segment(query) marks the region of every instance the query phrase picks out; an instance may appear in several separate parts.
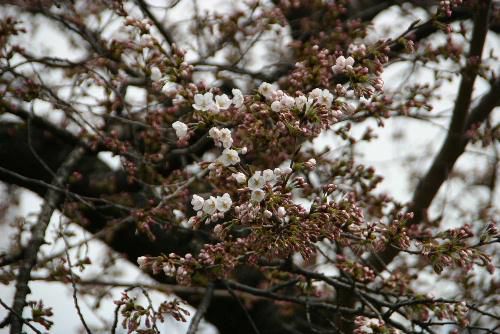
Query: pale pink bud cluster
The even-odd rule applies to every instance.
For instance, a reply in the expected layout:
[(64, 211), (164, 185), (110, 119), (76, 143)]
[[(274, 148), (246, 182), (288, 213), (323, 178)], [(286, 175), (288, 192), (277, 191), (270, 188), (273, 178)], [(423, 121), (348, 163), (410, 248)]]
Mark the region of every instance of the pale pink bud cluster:
[(314, 170), (316, 167), (316, 163), (317, 165), (316, 159), (313, 158), (309, 159), (306, 163), (305, 161), (304, 166), (310, 170)]
[(321, 105), (323, 105), (327, 107), (327, 108), (331, 108), (334, 97), (332, 93), (329, 90), (325, 89), (321, 90), (320, 88), (314, 88), (309, 94), (309, 98), (311, 98), (315, 100)]
[(332, 65), (332, 70), (335, 74), (342, 73), (349, 70), (353, 70), (353, 66), (355, 62), (355, 60), (351, 57), (345, 58), (344, 56), (340, 56), (336, 58), (336, 63), (333, 67)]
[(366, 54), (367, 49), (365, 44), (361, 43), (362, 44), (350, 44), (348, 48), (348, 52), (352, 54), (355, 53), (359, 54), (361, 56), (365, 56)]

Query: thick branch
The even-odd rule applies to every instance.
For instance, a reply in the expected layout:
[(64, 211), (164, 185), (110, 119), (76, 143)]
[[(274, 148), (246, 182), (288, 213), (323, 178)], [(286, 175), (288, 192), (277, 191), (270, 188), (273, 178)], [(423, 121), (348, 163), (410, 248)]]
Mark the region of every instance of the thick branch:
[(197, 331), (200, 322), (203, 316), (206, 312), (210, 304), (214, 290), (214, 284), (210, 283), (207, 287), (206, 291), (203, 298), (201, 302), (198, 306), (197, 310), (193, 318), (192, 319), (188, 329), (187, 334), (195, 334)]
[[(498, 104), (500, 100), (500, 78), (492, 84), (490, 91), (482, 98), (477, 106), (468, 114), (471, 101), (474, 83), (477, 75), (477, 66), (479, 65), (488, 26), (489, 5), (485, 5), (475, 13), (474, 28), (469, 55), (469, 65), (464, 69), (447, 137), (427, 173), (420, 181), (415, 191), (409, 210), (415, 213), (410, 224), (418, 224), (425, 218), (426, 212), (440, 188), (447, 178), (457, 160), (464, 151), (469, 139), (465, 133), (472, 125), (484, 121), (489, 114)], [(391, 247), (380, 254), (371, 256), (368, 262), (380, 272), (400, 251)]]
[(441, 185), (446, 179), (456, 160), (463, 151), (458, 144), (464, 139), (464, 133), (467, 116), (471, 102), (474, 83), (477, 76), (477, 71), (480, 61), (487, 32), (488, 22), (489, 5), (480, 9), (476, 14), (474, 20), (474, 29), (468, 59), (468, 64), (463, 71), (458, 93), (453, 112), (448, 134), (440, 150), (427, 174), (418, 185), (412, 201), (413, 204), (411, 208), (415, 215), (414, 222), (418, 222), (423, 218), (424, 212), (430, 205)]
[[(28, 283), (31, 275), (31, 271), (36, 262), (37, 256), (39, 249), (44, 242), (45, 232), (53, 213), (63, 196), (60, 192), (51, 189), (47, 191), (38, 221), (32, 230), (31, 239), (24, 252), (24, 258), (20, 267), (16, 282), (16, 290), (12, 309), (14, 313), (22, 315), (24, 307), (26, 303), (26, 297), (29, 292)], [(85, 149), (81, 147), (77, 147), (70, 153), (59, 169), (52, 183), (54, 186), (63, 187), (72, 170), (75, 165), (84, 155)], [(11, 316), (11, 325), (10, 334), (16, 334), (21, 333), (23, 322), (17, 317)]]

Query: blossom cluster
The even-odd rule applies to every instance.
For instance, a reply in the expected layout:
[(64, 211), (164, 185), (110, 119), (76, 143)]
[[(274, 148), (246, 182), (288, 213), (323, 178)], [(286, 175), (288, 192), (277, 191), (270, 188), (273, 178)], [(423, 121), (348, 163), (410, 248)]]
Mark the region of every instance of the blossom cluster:
[[(240, 158), (237, 151), (231, 148), (233, 144), (233, 139), (231, 134), (231, 130), (227, 128), (219, 129), (213, 126), (209, 131), (209, 136), (213, 139), (216, 146), (221, 147), (225, 147), (217, 161), (226, 167), (238, 164), (240, 162)], [(211, 170), (216, 167), (215, 163), (208, 166)], [(242, 155), (246, 153), (246, 147), (241, 150)]]
[(225, 193), (221, 196), (216, 196), (218, 197), (211, 196), (207, 199), (203, 199), (203, 197), (194, 194), (191, 203), (193, 207), (193, 210), (197, 211), (197, 216), (200, 217), (204, 215), (204, 214), (210, 216), (212, 221), (215, 221), (220, 218), (223, 218), (225, 212), (229, 211), (232, 205), (232, 199), (228, 193)]
[(195, 110), (202, 111), (208, 111), (213, 113), (217, 113), (223, 110), (229, 109), (232, 105), (236, 108), (240, 108), (244, 102), (244, 97), (242, 93), (239, 89), (232, 89), (233, 98), (231, 99), (225, 94), (217, 95), (214, 97), (213, 93), (209, 92), (202, 94), (195, 94), (194, 99), (194, 104), (191, 105)]
[[(293, 170), (289, 167), (283, 168), (285, 169), (275, 168), (274, 170), (268, 169), (261, 171), (255, 171), (253, 175), (248, 179), (247, 187), (252, 191), (251, 196), (251, 201), (257, 203), (261, 202), (265, 197), (265, 193), (263, 189), (266, 184), (270, 185), (274, 185), (280, 176), (290, 174)], [(240, 183), (244, 183), (244, 175), (238, 173), (231, 176)]]
[(279, 112), (283, 110), (289, 110), (295, 107), (300, 110), (308, 110), (316, 103), (323, 105), (327, 108), (331, 108), (334, 96), (329, 90), (325, 89), (315, 88), (310, 92), (308, 98), (304, 95), (300, 95), (294, 98), (288, 95), (281, 90), (275, 90), (271, 84), (264, 82), (259, 86), (258, 91), (261, 95), (265, 97), (268, 101), (272, 101), (271, 108), (274, 112)]

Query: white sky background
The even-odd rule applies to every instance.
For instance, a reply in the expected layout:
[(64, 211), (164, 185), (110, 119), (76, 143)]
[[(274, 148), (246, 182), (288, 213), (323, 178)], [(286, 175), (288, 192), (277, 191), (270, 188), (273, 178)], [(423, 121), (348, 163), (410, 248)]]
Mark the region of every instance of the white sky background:
[[(427, 157), (420, 160), (421, 172), (425, 173), (433, 156), (426, 153), (428, 149), (435, 153), (439, 148), (446, 132), (442, 127), (425, 122), (400, 118), (386, 121), (384, 128), (377, 128), (373, 121), (373, 126), (379, 137), (373, 142), (359, 145), (357, 149), (364, 155), (363, 162), (376, 168), (377, 172), (385, 177), (380, 189), (388, 193), (401, 201), (408, 201), (411, 197), (413, 184), (408, 184), (408, 171), (400, 165), (408, 156)], [(55, 283), (38, 283), (30, 282), (33, 294), (29, 295), (30, 300), (42, 300), (49, 306), (53, 307), (54, 315), (52, 319), (55, 324), (50, 332), (55, 334), (76, 333), (81, 327), (71, 297), (72, 290), (67, 286)], [(71, 56), (76, 58), (74, 51), (58, 34), (56, 30), (46, 24), (39, 27), (34, 39), (30, 41), (31, 45), (41, 53), (49, 50), (61, 57)], [(410, 22), (402, 19), (396, 8), (392, 8), (375, 18), (374, 35), (387, 36), (383, 32), (385, 27), (399, 26), (401, 30), (406, 29)], [(29, 221), (35, 221), (41, 205), (41, 198), (24, 190), (19, 210), (16, 214), (27, 217)], [(124, 273), (119, 280), (125, 282), (152, 282), (148, 277), (126, 261), (120, 260), (117, 265)], [(435, 104), (435, 112), (449, 110), (457, 91), (458, 81), (454, 81), (440, 88), (444, 99)], [(405, 68), (398, 64), (387, 69), (383, 76), (386, 87), (397, 87), (402, 79), (401, 73)], [(486, 159), (482, 156), (468, 154), (460, 157), (457, 168), (485, 163)], [(105, 246), (97, 241), (90, 241), (90, 258), (98, 262), (105, 252)], [(7, 249), (11, 232), (6, 224), (0, 224), (0, 252)], [(89, 324), (99, 324), (101, 320), (96, 318), (84, 302), (87, 298), (80, 298), (80, 304), (85, 318)], [(111, 322), (114, 306), (109, 298), (103, 305), (99, 313), (105, 321)], [(500, 38), (489, 34), (484, 54), (488, 54), (490, 50), (496, 47), (495, 52), (499, 56)], [(13, 285), (6, 286), (0, 285), (0, 298), (10, 304), (14, 293)], [(169, 333), (185, 333), (186, 325), (170, 321), (168, 325)], [(447, 293), (453, 292), (444, 290), (442, 286), (435, 286), (430, 281), (428, 286), (421, 286), (425, 289), (436, 294), (440, 291)], [(444, 189), (452, 194), (458, 194), (464, 185), (452, 183)], [(183, 13), (190, 13), (189, 9), (179, 8), (178, 13), (172, 13), (172, 21), (180, 21)], [(479, 82), (474, 93), (475, 98), (483, 94), (487, 86), (484, 82)], [(318, 147), (332, 142), (331, 136), (323, 135), (315, 143)], [(53, 235), (59, 220), (58, 216), (54, 215), (47, 237)], [(156, 293), (152, 293), (153, 303), (157, 305), (164, 300), (164, 296)], [(84, 277), (95, 277), (96, 273), (95, 265), (85, 271)], [(82, 238), (90, 238), (90, 234), (75, 226), (72, 226)], [(394, 140), (393, 135), (398, 132), (403, 132), (406, 140), (399, 142)], [(464, 205), (477, 206), (477, 199), (464, 198)], [(204, 6), (220, 9), (224, 7), (213, 6), (212, 1), (200, 1)], [(61, 244), (54, 246), (45, 246), (44, 250), (48, 252), (52, 249), (60, 249)], [(114, 297), (119, 298), (122, 289), (113, 289)], [(441, 126), (447, 127), (449, 119), (445, 118), (439, 122)], [(415, 15), (425, 19), (424, 12), (414, 11)], [(6, 311), (0, 307), (0, 320), (6, 315)], [(429, 72), (422, 80), (433, 80)], [(485, 196), (485, 192), (479, 191), (478, 197)], [(214, 332), (206, 325), (206, 333)], [(8, 329), (2, 329), (0, 334), (7, 333)], [(500, 116), (497, 108), (496, 119)], [(258, 55), (263, 50), (255, 50)], [(109, 156), (104, 160), (111, 162)], [(396, 30), (391, 36), (398, 35)]]

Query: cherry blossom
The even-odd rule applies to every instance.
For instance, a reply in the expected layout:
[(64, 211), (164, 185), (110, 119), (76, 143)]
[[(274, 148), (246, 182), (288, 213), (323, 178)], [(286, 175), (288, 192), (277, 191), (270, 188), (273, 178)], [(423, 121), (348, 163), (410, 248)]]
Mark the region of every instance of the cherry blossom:
[(270, 83), (264, 82), (259, 86), (258, 91), (259, 93), (269, 100), (272, 99), (273, 94), (275, 90), (275, 88)]
[(265, 197), (265, 192), (261, 189), (256, 189), (252, 191), (251, 196), (251, 201), (258, 203), (262, 201)]
[(346, 59), (344, 56), (340, 56), (336, 59), (336, 63), (333, 67), (332, 65), (332, 70), (334, 73), (338, 73), (342, 72), (346, 70), (352, 70), (355, 60), (351, 57), (350, 56)]
[(218, 161), (222, 163), (226, 167), (234, 165), (240, 162), (240, 159), (237, 151), (233, 149), (229, 149), (227, 148), (225, 149), (224, 149), (221, 156), (219, 157)]
[(204, 204), (204, 200), (202, 197), (195, 194), (192, 199), (191, 203), (193, 207), (194, 210), (197, 211), (202, 209)]
[(162, 74), (158, 67), (152, 67), (151, 70), (151, 80), (156, 81), (157, 81), (161, 80), (162, 76)]
[(215, 103), (219, 110), (225, 110), (229, 108), (230, 107), (232, 102), (226, 94), (222, 94), (224, 95), (219, 95), (215, 96)]
[(177, 121), (173, 123), (172, 126), (174, 129), (177, 137), (180, 139), (186, 136), (188, 131), (188, 128), (186, 124), (182, 122), (178, 121)]
[(241, 184), (246, 182), (247, 179), (244, 173), (239, 172), (237, 173), (233, 173), (231, 176), (235, 179), (237, 183)]
[(226, 193), (221, 196), (218, 196), (216, 199), (216, 209), (223, 213), (228, 211), (231, 207), (232, 203), (232, 201), (229, 194), (227, 193)]
[(204, 213), (211, 215), (215, 213), (217, 209), (216, 202), (216, 198), (212, 196), (211, 195), (208, 199), (204, 200), (203, 206), (202, 208)]
[(233, 97), (232, 102), (235, 107), (236, 108), (241, 108), (244, 102), (244, 97), (242, 93), (239, 89), (232, 89), (232, 91)]
[(262, 174), (262, 172), (258, 171), (256, 171), (248, 181), (248, 187), (250, 190), (254, 190), (261, 189), (265, 184), (265, 180)]
[(196, 94), (194, 97), (194, 101), (195, 103), (191, 106), (195, 109), (201, 111), (211, 111), (216, 110), (216, 106), (214, 101), (213, 100), (213, 94), (210, 92), (208, 92), (204, 94)]

